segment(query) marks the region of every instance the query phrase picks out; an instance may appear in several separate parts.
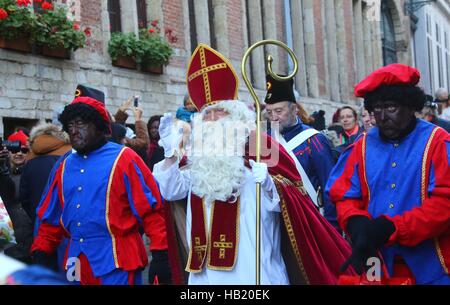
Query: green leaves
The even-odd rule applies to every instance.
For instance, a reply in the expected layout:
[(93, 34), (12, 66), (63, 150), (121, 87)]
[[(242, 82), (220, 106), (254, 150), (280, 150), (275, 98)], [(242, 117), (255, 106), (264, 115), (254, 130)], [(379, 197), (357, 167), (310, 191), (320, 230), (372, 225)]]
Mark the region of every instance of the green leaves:
[(45, 45), (51, 48), (60, 48), (62, 47), (74, 51), (85, 46), (86, 40), (86, 36), (84, 32), (76, 29), (74, 29), (74, 23), (67, 18), (67, 12), (65, 8), (61, 7), (52, 10), (47, 10), (41, 14), (37, 14), (36, 23), (36, 29), (34, 37), (35, 42), (39, 45)]
[(5, 19), (0, 20), (0, 36), (6, 38), (4, 39), (10, 40), (24, 35), (25, 34), (32, 32), (34, 25), (35, 20), (35, 16), (32, 11), (30, 7), (24, 6), (21, 7), (17, 6), (16, 0), (0, 0), (0, 8), (4, 9), (9, 16)]
[(140, 32), (140, 45), (142, 52), (142, 62), (150, 66), (168, 65), (170, 58), (173, 54), (173, 50), (167, 41), (156, 33), (151, 33), (143, 28)]
[(136, 56), (141, 52), (138, 49), (138, 39), (134, 33), (126, 33), (116, 32), (111, 34), (111, 39), (108, 46), (108, 51), (110, 55), (113, 60), (117, 60), (118, 56), (130, 57), (137, 61), (140, 56)]
[(108, 51), (112, 59), (116, 61), (119, 56), (131, 57), (138, 63), (143, 63), (149, 66), (153, 66), (167, 65), (173, 53), (172, 48), (166, 40), (155, 32), (151, 33), (144, 29), (140, 31), (139, 40), (134, 33), (122, 33), (120, 32), (112, 33), (108, 47)]
[(30, 41), (40, 45), (45, 45), (51, 48), (63, 48), (74, 51), (85, 46), (86, 42), (86, 35), (83, 31), (75, 29), (73, 22), (68, 19), (66, 7), (56, 7), (53, 9), (47, 9), (40, 13), (34, 13), (31, 6), (18, 6), (16, 0), (0, 0), (0, 7), (6, 10), (8, 14), (8, 18), (0, 21), (0, 36), (8, 40), (13, 40), (24, 35), (30, 36)]

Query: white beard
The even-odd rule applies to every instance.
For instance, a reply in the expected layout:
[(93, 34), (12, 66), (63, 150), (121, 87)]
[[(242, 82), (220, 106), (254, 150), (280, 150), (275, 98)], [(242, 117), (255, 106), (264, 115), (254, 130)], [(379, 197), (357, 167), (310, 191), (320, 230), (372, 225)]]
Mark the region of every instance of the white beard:
[(247, 124), (234, 120), (229, 116), (216, 121), (202, 121), (202, 115), (193, 118), (193, 127), (191, 137), (191, 150), (188, 158), (191, 164), (191, 172), (192, 192), (201, 198), (205, 199), (208, 204), (215, 200), (224, 201), (234, 201), (239, 197), (241, 188), (245, 179), (245, 167), (244, 162), (245, 146), (250, 129), (253, 123)]

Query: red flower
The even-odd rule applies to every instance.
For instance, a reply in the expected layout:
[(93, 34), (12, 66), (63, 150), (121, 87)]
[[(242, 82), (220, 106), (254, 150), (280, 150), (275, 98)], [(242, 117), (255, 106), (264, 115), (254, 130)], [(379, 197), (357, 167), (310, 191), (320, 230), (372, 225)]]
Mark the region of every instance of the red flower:
[(20, 6), (28, 6), (30, 4), (31, 0), (17, 0), (17, 5)]
[(41, 3), (44, 1), (42, 0), (35, 0), (32, 2), (37, 3)]
[(74, 31), (75, 30), (79, 30), (80, 28), (80, 26), (78, 24), (74, 23), (73, 26)]
[(0, 8), (0, 20), (3, 20), (7, 18), (8, 17), (8, 13), (3, 9)]
[(47, 10), (51, 10), (53, 9), (53, 5), (51, 3), (47, 2), (43, 2), (41, 6), (42, 6), (42, 9)]
[(150, 33), (154, 33), (155, 31), (155, 30), (151, 28), (147, 31)]
[(152, 26), (155, 27), (158, 25), (158, 20), (153, 20), (151, 23)]
[(92, 36), (91, 35), (91, 30), (88, 26), (84, 31), (85, 35), (88, 37)]

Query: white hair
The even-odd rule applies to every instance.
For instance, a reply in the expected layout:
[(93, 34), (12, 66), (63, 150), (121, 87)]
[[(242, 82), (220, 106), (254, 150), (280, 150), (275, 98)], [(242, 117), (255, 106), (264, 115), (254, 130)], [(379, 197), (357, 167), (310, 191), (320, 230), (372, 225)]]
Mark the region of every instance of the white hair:
[[(208, 107), (201, 112), (195, 115), (192, 120), (191, 148), (188, 158), (192, 165), (191, 170), (192, 192), (198, 196), (205, 199), (208, 204), (214, 200), (227, 201), (232, 201), (238, 197), (240, 193), (240, 189), (245, 179), (245, 170), (244, 161), (245, 145), (250, 132), (255, 129), (255, 113), (243, 102), (235, 100), (233, 101), (224, 101), (212, 106)], [(212, 109), (215, 108), (223, 108), (229, 115), (216, 121), (203, 121), (203, 117), (207, 109)]]

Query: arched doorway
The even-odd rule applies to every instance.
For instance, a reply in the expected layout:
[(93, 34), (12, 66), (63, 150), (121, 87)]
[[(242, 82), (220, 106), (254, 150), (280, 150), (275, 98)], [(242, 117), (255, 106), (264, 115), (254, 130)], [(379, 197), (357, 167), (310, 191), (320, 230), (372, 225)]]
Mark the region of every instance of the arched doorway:
[(382, 42), (383, 60), (383, 64), (386, 65), (398, 62), (397, 55), (395, 34), (395, 30), (394, 23), (391, 11), (391, 9), (388, 4), (388, 0), (383, 0), (381, 4), (381, 34)]

